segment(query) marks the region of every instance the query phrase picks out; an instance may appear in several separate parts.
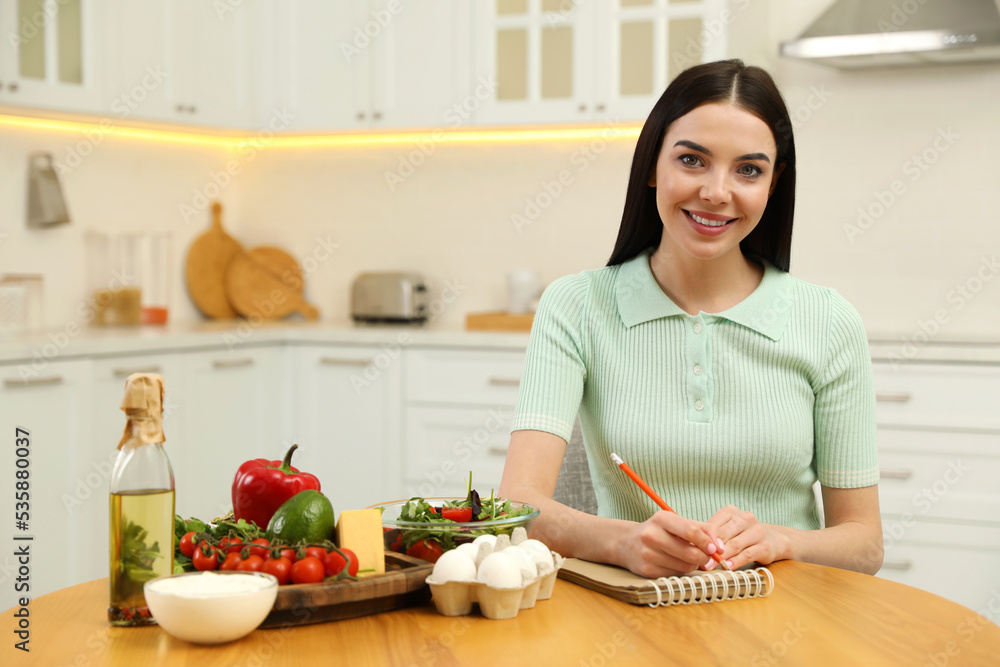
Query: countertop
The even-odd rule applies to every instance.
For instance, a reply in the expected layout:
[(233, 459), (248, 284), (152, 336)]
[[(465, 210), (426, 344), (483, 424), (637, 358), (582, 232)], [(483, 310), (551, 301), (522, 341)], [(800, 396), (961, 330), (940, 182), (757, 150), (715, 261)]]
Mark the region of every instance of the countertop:
[[(163, 326), (109, 327), (88, 327), (69, 323), (63, 327), (53, 326), (40, 331), (14, 334), (0, 338), (0, 364), (42, 358), (69, 359), (79, 357), (119, 356), (169, 350), (222, 349), (304, 343), (311, 344), (465, 348), (476, 349), (525, 350), (530, 334), (523, 333), (467, 331), (458, 324), (394, 325), (357, 324), (349, 320), (251, 322), (244, 320), (178, 322)], [(924, 342), (874, 335), (869, 341), (873, 361), (900, 364), (911, 362), (940, 362), (1000, 364), (1000, 342), (983, 340), (931, 341)]]

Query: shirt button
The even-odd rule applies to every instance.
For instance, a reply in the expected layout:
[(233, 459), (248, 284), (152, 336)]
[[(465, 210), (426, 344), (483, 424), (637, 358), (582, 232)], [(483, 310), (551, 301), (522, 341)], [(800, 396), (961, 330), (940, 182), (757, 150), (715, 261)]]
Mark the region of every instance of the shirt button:
[(704, 403), (700, 400), (696, 400), (694, 405), (696, 410), (701, 411), (702, 411), (704, 407)]
[(699, 323), (695, 323), (693, 327), (693, 330), (695, 334), (700, 334), (702, 330), (702, 325)]
[(693, 369), (695, 374), (697, 375), (701, 375), (702, 373), (702, 368), (700, 364), (696, 364)]

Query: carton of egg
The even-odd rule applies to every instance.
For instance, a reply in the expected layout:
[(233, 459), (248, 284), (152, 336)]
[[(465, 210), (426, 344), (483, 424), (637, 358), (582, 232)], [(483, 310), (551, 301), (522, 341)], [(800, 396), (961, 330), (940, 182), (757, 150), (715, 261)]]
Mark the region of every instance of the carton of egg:
[(517, 527), (511, 536), (484, 535), (443, 554), (436, 563), (433, 572), (426, 580), (432, 591), (432, 598), (439, 614), (450, 616), (471, 614), (474, 604), (478, 604), (482, 614), (491, 619), (506, 619), (516, 617), (520, 609), (533, 608), (537, 600), (545, 600), (551, 597), (558, 569), (563, 565), (563, 558), (539, 541), (528, 539), (524, 527)]

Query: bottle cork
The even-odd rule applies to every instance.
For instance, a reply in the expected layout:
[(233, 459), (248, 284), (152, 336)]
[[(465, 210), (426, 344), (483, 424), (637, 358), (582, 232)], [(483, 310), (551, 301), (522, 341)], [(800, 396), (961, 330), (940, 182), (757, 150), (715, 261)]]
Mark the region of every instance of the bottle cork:
[(125, 443), (134, 438), (142, 444), (165, 443), (166, 439), (162, 428), (164, 387), (164, 379), (161, 375), (152, 373), (134, 373), (126, 379), (124, 394), (120, 408), (125, 412), (128, 418), (123, 435), (118, 446), (119, 451)]

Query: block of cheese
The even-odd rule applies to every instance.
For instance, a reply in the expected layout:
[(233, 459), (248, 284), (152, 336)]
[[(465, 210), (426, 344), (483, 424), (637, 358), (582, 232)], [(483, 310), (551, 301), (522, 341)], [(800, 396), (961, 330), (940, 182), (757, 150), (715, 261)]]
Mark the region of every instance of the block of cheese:
[(381, 512), (376, 509), (363, 509), (361, 510), (346, 510), (342, 511), (336, 525), (336, 542), (339, 547), (350, 549), (359, 557), (359, 575), (385, 572), (383, 529), (381, 519)]

